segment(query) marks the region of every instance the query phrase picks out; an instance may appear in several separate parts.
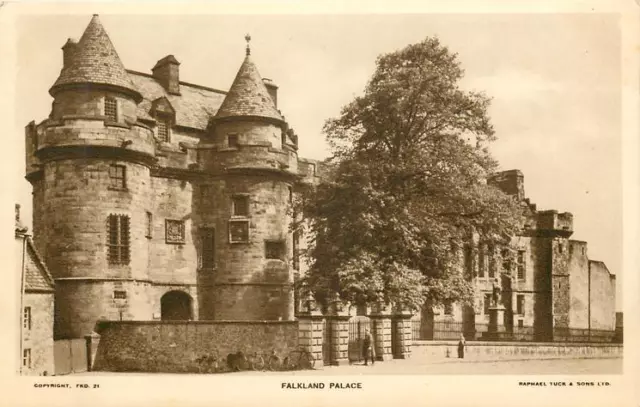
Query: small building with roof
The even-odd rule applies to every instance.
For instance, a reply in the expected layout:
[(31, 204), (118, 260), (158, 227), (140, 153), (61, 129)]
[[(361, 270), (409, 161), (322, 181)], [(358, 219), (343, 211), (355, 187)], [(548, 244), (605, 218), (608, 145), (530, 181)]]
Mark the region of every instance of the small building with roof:
[(21, 294), (21, 317), (20, 321), (21, 349), (21, 355), (20, 370), (22, 375), (54, 375), (54, 344), (53, 335), (54, 313), (54, 281), (28, 232), (28, 228), (24, 227), (20, 219), (19, 205), (16, 205), (15, 230), (15, 242), (17, 254), (16, 258), (19, 259), (22, 293)]

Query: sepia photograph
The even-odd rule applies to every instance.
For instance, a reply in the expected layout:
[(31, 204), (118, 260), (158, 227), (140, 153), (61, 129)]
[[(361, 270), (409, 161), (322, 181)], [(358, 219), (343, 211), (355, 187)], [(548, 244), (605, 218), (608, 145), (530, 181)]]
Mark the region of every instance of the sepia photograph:
[(9, 173), (15, 227), (9, 295), (16, 353), (8, 357), (15, 378), (25, 378), (46, 399), (45, 389), (104, 388), (103, 380), (194, 380), (214, 387), (237, 381), (270, 383), (278, 392), (337, 391), (359, 398), (380, 379), (433, 383), (437, 380), (509, 380), (508, 391), (553, 387), (589, 387), (602, 398), (630, 374), (624, 324), (637, 312), (624, 306), (623, 282), (637, 282), (627, 243), (635, 229), (637, 207), (625, 207), (625, 199), (638, 198), (623, 168), (628, 133), (625, 129), (625, 19), (617, 12), (335, 12), (176, 12), (68, 4), (53, 12), (19, 12), (21, 4), (10, 4), (13, 35), (12, 118)]

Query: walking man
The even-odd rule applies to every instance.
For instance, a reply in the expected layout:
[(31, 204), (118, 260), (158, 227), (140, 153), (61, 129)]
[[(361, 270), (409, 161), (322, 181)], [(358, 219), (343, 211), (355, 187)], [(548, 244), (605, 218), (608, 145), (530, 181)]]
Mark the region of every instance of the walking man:
[(368, 358), (371, 357), (371, 363), (373, 366), (375, 359), (373, 347), (373, 338), (369, 330), (370, 329), (366, 329), (365, 334), (363, 341), (364, 365), (368, 365)]

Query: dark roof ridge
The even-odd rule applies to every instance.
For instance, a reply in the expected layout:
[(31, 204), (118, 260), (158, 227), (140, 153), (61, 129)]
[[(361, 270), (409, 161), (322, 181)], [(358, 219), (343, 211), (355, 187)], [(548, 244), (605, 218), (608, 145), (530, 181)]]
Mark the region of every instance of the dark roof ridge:
[[(218, 89), (183, 81), (179, 81), (179, 84), (190, 87), (197, 88), (214, 92), (226, 95), (228, 92)], [(127, 73), (132, 74), (143, 76), (155, 79), (155, 77), (151, 74), (130, 69), (126, 69)]]

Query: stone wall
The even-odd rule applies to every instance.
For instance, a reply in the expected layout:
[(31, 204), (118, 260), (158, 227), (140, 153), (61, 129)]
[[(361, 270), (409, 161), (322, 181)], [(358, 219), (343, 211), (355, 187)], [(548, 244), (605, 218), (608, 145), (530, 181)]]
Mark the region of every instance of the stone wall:
[(78, 92), (75, 88), (70, 90), (61, 91), (56, 94), (52, 107), (51, 117), (54, 119), (59, 119), (65, 116), (74, 116), (76, 115), (98, 117), (104, 117), (104, 103), (105, 97), (111, 97), (115, 99), (117, 104), (118, 118), (117, 122), (122, 122), (135, 123), (137, 120), (136, 105), (132, 98), (116, 92), (90, 89), (84, 89)]
[(104, 322), (97, 331), (101, 335), (94, 365), (92, 370), (105, 371), (198, 372), (196, 359), (203, 356), (217, 356), (219, 360), (225, 360), (228, 354), (242, 351), (246, 356), (256, 352), (270, 355), (273, 351), (282, 359), (298, 346), (298, 321), (281, 322), (275, 321), (221, 321), (173, 322), (125, 321), (121, 322)]
[(551, 243), (551, 251), (552, 267), (551, 271), (552, 289), (552, 300), (553, 328), (568, 328), (570, 324), (570, 293), (571, 289), (570, 282), (570, 257), (568, 240), (563, 238), (554, 238)]
[(589, 261), (590, 279), (590, 321), (591, 329), (598, 330), (615, 330), (615, 313), (616, 293), (615, 286), (616, 282), (615, 275), (611, 274), (604, 263), (597, 261)]
[(54, 375), (53, 332), (53, 293), (26, 293), (24, 297), (24, 302), (23, 307), (31, 307), (31, 325), (30, 329), (23, 329), (23, 349), (30, 349), (31, 357), (31, 367), (23, 367), (22, 374), (29, 375)]
[[(490, 359), (497, 360), (511, 358), (533, 359), (538, 358), (583, 358), (592, 357), (596, 358), (609, 357), (623, 357), (623, 345), (615, 344), (593, 344), (569, 343), (565, 344), (549, 343), (524, 343), (502, 342), (467, 342), (465, 348), (465, 358), (472, 359)], [(414, 341), (412, 348), (412, 358), (416, 359), (425, 358), (432, 360), (451, 358), (457, 358), (457, 341)]]
[[(49, 161), (44, 166), (43, 188), (34, 195), (34, 221), (42, 254), (53, 275), (62, 285), (56, 295), (56, 338), (80, 337), (91, 332), (94, 324), (111, 307), (114, 288), (108, 285), (102, 288), (94, 287), (99, 280), (112, 281), (148, 280), (148, 243), (145, 237), (146, 215), (150, 193), (149, 169), (142, 165), (124, 161), (90, 158)], [(129, 217), (130, 260), (128, 264), (115, 265), (109, 263), (107, 246), (108, 240), (107, 220), (110, 214), (125, 215)], [(110, 164), (124, 165), (126, 169), (126, 190), (116, 190), (110, 187), (109, 168)], [(150, 312), (136, 311), (138, 318), (151, 317)]]
[(570, 327), (573, 328), (585, 329), (589, 328), (589, 261), (587, 255), (587, 246), (586, 242), (569, 240), (569, 266), (570, 298)]
[[(198, 226), (214, 228), (215, 238), (215, 264), (213, 269), (200, 270), (198, 283), (201, 302), (201, 319), (243, 320), (248, 319), (293, 319), (293, 271), (291, 265), (292, 235), (289, 230), (290, 221), (289, 206), (289, 183), (262, 176), (237, 174), (224, 180), (211, 181), (206, 184), (209, 198), (200, 198), (193, 220)], [(248, 242), (230, 242), (229, 227), (231, 221), (248, 222)], [(284, 243), (285, 249), (281, 259), (267, 259), (265, 249), (266, 241), (279, 241)], [(246, 196), (249, 204), (248, 216), (234, 216), (232, 202), (233, 196)]]
[[(190, 284), (196, 284), (197, 255), (195, 243), (197, 239), (192, 218), (192, 205), (193, 193), (192, 184), (186, 181), (159, 177), (151, 177), (152, 202), (147, 209), (152, 213), (152, 228), (150, 237), (146, 238), (149, 246), (149, 275), (152, 280), (159, 283)], [(166, 237), (166, 220), (176, 220), (184, 223), (184, 241), (180, 243), (168, 243)]]

